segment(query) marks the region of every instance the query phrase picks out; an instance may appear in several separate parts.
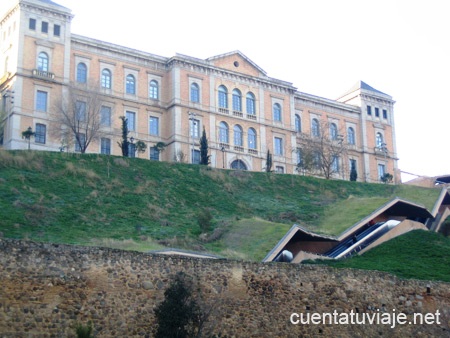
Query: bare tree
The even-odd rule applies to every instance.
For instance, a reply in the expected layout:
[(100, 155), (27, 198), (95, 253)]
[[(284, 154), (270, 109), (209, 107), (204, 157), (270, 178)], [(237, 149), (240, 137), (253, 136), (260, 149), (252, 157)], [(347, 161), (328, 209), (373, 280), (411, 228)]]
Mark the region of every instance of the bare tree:
[(341, 161), (347, 152), (347, 146), (344, 140), (343, 133), (338, 129), (336, 123), (325, 121), (318, 122), (316, 119), (317, 123), (312, 130), (311, 135), (302, 134), (301, 139), (300, 148), (298, 148), (300, 161), (297, 165), (297, 170), (319, 175), (323, 175), (326, 179), (330, 179), (334, 173), (338, 173), (344, 165), (345, 161)]
[(101, 135), (102, 119), (102, 97), (96, 85), (86, 85), (70, 84), (66, 89), (61, 98), (56, 105), (54, 122), (58, 125), (54, 130), (60, 130), (61, 134), (62, 144), (71, 145), (71, 139), (74, 139), (76, 150), (85, 153), (90, 143)]
[(186, 156), (184, 152), (180, 149), (178, 149), (174, 155), (173, 160), (174, 158), (174, 162), (178, 162), (181, 163), (185, 162), (186, 158)]

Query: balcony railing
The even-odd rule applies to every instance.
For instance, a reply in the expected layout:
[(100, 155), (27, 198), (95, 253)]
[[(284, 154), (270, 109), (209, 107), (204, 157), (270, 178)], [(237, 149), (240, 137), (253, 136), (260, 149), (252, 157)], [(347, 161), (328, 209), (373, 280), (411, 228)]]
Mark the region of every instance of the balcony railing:
[(244, 148), (241, 146), (234, 146), (234, 150), (240, 152), (244, 152)]
[(226, 108), (221, 108), (219, 107), (218, 109), (220, 113), (225, 114), (229, 114), (229, 110)]
[(388, 156), (389, 153), (386, 147), (382, 147), (376, 146), (374, 149), (375, 154), (379, 155)]
[(233, 111), (233, 115), (239, 117), (243, 117), (243, 113), (239, 111)]
[(226, 150), (230, 149), (230, 145), (227, 143), (219, 143), (219, 148), (222, 149), (228, 149)]
[(39, 69), (33, 69), (32, 74), (35, 77), (46, 79), (54, 80), (55, 76), (55, 74), (47, 71), (37, 70)]
[(245, 115), (247, 116), (247, 119), (256, 120), (256, 115), (249, 114)]

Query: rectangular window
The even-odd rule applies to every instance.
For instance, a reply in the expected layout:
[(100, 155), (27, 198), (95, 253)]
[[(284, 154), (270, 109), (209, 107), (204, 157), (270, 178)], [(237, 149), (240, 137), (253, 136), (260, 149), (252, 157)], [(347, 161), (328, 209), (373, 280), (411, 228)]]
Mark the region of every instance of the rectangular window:
[(192, 163), (195, 164), (200, 164), (200, 151), (198, 150), (192, 150)]
[(106, 106), (102, 106), (101, 109), (100, 113), (101, 115), (101, 125), (104, 126), (111, 126), (111, 108)]
[(43, 21), (41, 25), (41, 31), (42, 33), (46, 33), (47, 35), (48, 31), (48, 22)]
[(76, 101), (76, 106), (75, 104), (76, 112), (76, 117), (77, 121), (84, 122), (86, 121), (86, 118), (87, 106), (86, 102), (80, 101)]
[(367, 105), (367, 115), (372, 115), (372, 113), (371, 106), (369, 105)]
[(383, 178), (385, 174), (385, 165), (383, 164), (378, 164), (378, 176), (381, 181), (382, 176)]
[(81, 152), (81, 147), (83, 146), (84, 148), (86, 141), (86, 135), (83, 133), (78, 133), (78, 138), (79, 139), (75, 138), (75, 152)]
[(335, 155), (334, 157), (333, 155), (331, 166), (332, 172), (336, 173), (339, 172), (339, 157)]
[(158, 136), (159, 134), (159, 118), (157, 117), (150, 116), (149, 130), (149, 134), (152, 135)]
[(46, 125), (37, 123), (35, 129), (35, 142), (38, 143), (45, 144), (46, 142)]
[(111, 140), (108, 138), (101, 138), (101, 154), (111, 155)]
[(36, 30), (36, 19), (32, 18), (30, 18), (29, 21), (29, 29), (32, 30)]
[(135, 156), (136, 158), (136, 145), (132, 143), (128, 143), (128, 157), (134, 158)]
[(282, 166), (276, 166), (275, 168), (275, 172), (278, 173), (284, 173), (284, 167)]
[(61, 29), (60, 25), (56, 25), (55, 23), (53, 31), (54, 36), (55, 36), (59, 37), (60, 35), (60, 27)]
[(274, 154), (277, 155), (283, 155), (283, 139), (281, 138), (275, 137), (274, 140)]
[(382, 112), (383, 116), (383, 119), (387, 119), (387, 110), (385, 109), (384, 108)]
[(127, 127), (129, 131), (135, 131), (135, 113), (130, 111), (126, 111)]
[(379, 117), (379, 108), (375, 107), (375, 116), (378, 117)]
[(200, 136), (200, 121), (196, 119), (190, 119), (190, 137), (195, 138), (199, 138)]
[(156, 147), (150, 147), (150, 160), (159, 161), (159, 157), (160, 153), (159, 149)]
[(47, 112), (47, 99), (48, 93), (44, 91), (40, 91), (38, 90), (36, 94), (36, 110), (39, 111), (43, 112)]
[(296, 151), (296, 162), (297, 166), (302, 166), (302, 152), (300, 148), (297, 148)]

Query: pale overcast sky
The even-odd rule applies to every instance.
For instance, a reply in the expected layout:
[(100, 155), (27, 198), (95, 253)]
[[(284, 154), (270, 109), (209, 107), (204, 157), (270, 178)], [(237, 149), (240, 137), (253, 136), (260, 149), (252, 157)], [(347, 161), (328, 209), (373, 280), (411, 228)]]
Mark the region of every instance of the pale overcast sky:
[(361, 80), (373, 87), (392, 96), (396, 102), (394, 107), (399, 161), (399, 168), (404, 171), (427, 176), (450, 174), (449, 134), (450, 106), (445, 103), (450, 96), (450, 23), (447, 0), (410, 1), (392, 0), (295, 0), (290, 1), (238, 0), (219, 1), (209, 0), (119, 1), (93, 0), (53, 0), (71, 9), (74, 16), (71, 32), (168, 57), (179, 53), (203, 59), (230, 51), (239, 50), (273, 77), (293, 83), (299, 91), (334, 99)]

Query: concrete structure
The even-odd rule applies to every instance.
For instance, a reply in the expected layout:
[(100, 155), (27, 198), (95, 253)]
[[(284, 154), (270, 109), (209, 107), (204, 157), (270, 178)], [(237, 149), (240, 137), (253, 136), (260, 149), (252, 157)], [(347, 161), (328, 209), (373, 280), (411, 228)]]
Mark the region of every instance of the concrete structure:
[[(101, 131), (88, 146), (87, 152), (121, 155), (121, 150), (117, 143), (121, 138), (121, 116), (127, 117), (131, 137), (145, 143), (148, 149), (138, 157), (157, 160), (199, 162), (199, 138), (204, 127), (209, 143), (211, 166), (221, 168), (236, 168), (257, 171), (265, 170), (267, 150), (273, 154), (273, 169), (278, 172), (297, 173), (296, 167), (300, 160), (305, 135), (314, 135), (320, 122), (329, 126), (332, 142), (345, 145), (345, 151), (335, 158), (332, 178), (349, 179), (350, 167), (355, 166), (359, 181), (378, 182), (384, 173), (390, 173), (398, 181), (397, 157), (395, 141), (393, 98), (373, 88), (362, 81), (335, 101), (301, 92), (290, 82), (272, 78), (259, 66), (238, 50), (203, 60), (184, 55), (164, 57), (73, 34), (71, 30), (72, 11), (49, 0), (19, 0), (10, 8), (2, 7), (0, 26), (0, 90), (2, 102), (4, 133), (1, 143), (5, 149), (26, 149), (29, 143), (22, 138), (22, 132), (31, 127), (36, 134), (31, 141), (31, 149), (77, 151), (74, 134), (63, 133), (68, 129), (58, 122), (56, 106), (75, 83), (82, 90), (79, 100), (83, 105), (83, 92), (86, 96), (94, 87), (102, 96), (102, 122)], [(155, 145), (162, 141), (166, 146), (162, 153)], [(87, 137), (82, 133), (78, 133), (78, 137)]]
[(424, 206), (397, 198), (392, 199), (353, 225), (336, 237), (316, 234), (301, 226), (294, 224), (286, 234), (268, 254), (262, 262), (274, 262), (283, 250), (287, 250), (293, 254), (292, 263), (299, 263), (305, 259), (326, 258), (335, 258), (330, 252), (339, 246), (349, 247), (358, 240), (363, 240), (363, 233), (368, 234), (380, 228), (375, 225), (395, 220), (399, 224), (384, 230), (362, 245), (357, 244), (355, 250), (351, 250), (348, 255), (361, 254), (380, 244), (410, 231), (418, 229), (439, 232), (444, 232), (443, 224), (450, 215), (450, 194), (447, 189), (443, 188), (431, 212)]

